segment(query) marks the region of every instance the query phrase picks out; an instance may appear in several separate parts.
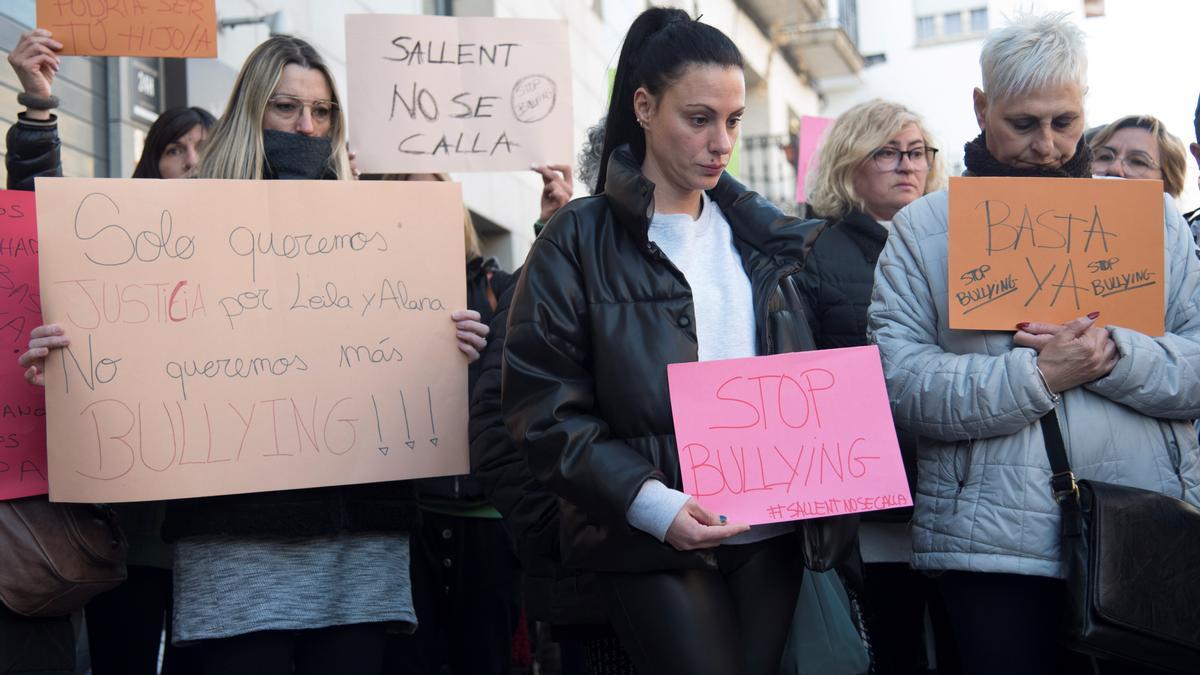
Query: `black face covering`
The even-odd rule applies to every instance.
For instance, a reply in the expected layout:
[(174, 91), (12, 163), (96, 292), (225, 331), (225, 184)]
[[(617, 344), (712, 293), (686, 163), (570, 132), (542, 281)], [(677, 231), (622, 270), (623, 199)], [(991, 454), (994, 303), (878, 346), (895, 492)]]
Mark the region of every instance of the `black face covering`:
[(971, 175), (978, 176), (1036, 177), (1059, 177), (1090, 178), (1092, 174), (1091, 169), (1091, 149), (1081, 135), (1074, 155), (1060, 167), (1052, 169), (1042, 168), (1017, 168), (1002, 164), (992, 156), (986, 145), (986, 135), (981, 133), (978, 137), (964, 146), (966, 171)]
[(332, 145), (330, 138), (309, 136), (272, 130), (264, 130), (263, 137), (265, 156), (264, 177), (271, 179), (335, 179), (336, 174), (330, 164)]

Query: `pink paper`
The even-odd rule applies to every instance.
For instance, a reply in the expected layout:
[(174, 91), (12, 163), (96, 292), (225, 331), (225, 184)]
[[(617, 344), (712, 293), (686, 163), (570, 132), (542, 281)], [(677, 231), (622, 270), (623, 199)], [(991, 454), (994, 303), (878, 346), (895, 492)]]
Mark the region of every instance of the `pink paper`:
[(38, 275), (38, 248), (34, 193), (23, 191), (0, 191), (0, 344), (6, 349), (0, 349), (0, 501), (48, 492), (44, 390), (25, 381), (22, 368), (17, 363), (18, 356), (26, 350), (31, 329), (41, 324), (41, 314)]
[(822, 143), (825, 130), (832, 124), (834, 118), (814, 116), (803, 116), (800, 123), (799, 142), (797, 156), (797, 202), (805, 202), (807, 198), (805, 187), (805, 181), (811, 162)]
[(667, 368), (683, 486), (704, 507), (737, 523), (761, 524), (910, 506), (912, 502), (892, 420), (877, 347), (871, 346), (696, 363), (672, 364)]

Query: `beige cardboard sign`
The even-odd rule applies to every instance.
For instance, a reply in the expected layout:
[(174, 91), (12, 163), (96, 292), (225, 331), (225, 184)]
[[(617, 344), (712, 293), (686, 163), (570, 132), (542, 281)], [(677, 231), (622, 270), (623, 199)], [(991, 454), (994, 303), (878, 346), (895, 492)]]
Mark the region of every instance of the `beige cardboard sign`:
[(459, 184), (431, 182), (146, 180), (56, 178), (37, 180), (43, 317), (64, 327), (72, 345), (53, 354), (46, 364), (50, 496), (55, 501), (115, 502), (188, 497), (374, 482), (467, 472), (467, 363), (457, 346), (451, 312), (465, 306), (463, 211)]
[(481, 17), (477, 18), (370, 14), (346, 16), (347, 74), (351, 139), (360, 169), (367, 173), (525, 170), (533, 163), (572, 163), (572, 97), (567, 25), (565, 21)]

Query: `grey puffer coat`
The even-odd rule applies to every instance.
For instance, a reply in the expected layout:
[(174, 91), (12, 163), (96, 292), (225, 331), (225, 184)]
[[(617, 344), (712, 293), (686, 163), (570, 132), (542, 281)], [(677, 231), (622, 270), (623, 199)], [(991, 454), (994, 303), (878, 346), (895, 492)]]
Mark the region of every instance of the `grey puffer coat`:
[[(877, 265), (869, 322), (871, 337), (879, 345), (896, 425), (918, 435), (918, 484), (913, 525), (915, 567), (1063, 577), (1059, 538), (1060, 513), (1049, 486), (1050, 472), (1038, 420), (1056, 406), (1036, 371), (1034, 350), (1013, 346), (1012, 333), (948, 329), (947, 246), (948, 192), (943, 191), (921, 198), (900, 212)], [(1165, 335), (1156, 339), (1125, 328), (1109, 327), (1121, 357), (1109, 375), (1063, 393), (1057, 410), (1072, 467), (1078, 477), (1156, 490), (1200, 505), (1200, 450), (1193, 421), (1200, 416), (1200, 267), (1191, 233), (1169, 197), (1165, 199)]]

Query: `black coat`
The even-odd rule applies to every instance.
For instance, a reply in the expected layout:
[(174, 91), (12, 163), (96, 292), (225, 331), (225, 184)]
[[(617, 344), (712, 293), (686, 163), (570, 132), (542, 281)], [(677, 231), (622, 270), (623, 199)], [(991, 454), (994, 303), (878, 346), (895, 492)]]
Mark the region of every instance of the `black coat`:
[[(796, 277), (810, 309), (809, 321), (818, 347), (823, 349), (863, 346), (869, 344), (867, 333), (867, 318), (873, 287), (876, 263), (888, 237), (888, 230), (867, 214), (853, 211), (841, 219), (831, 219), (816, 227), (809, 235), (810, 249), (803, 271)], [(909, 433), (897, 431), (910, 487), (915, 495), (916, 460), (916, 438)], [(906, 522), (912, 517), (912, 507), (863, 514), (863, 519), (869, 521)]]
[(809, 320), (818, 347), (823, 349), (862, 346), (867, 344), (867, 310), (870, 303), (876, 263), (888, 236), (888, 230), (863, 212), (853, 211), (843, 219), (826, 221), (812, 235), (811, 249), (803, 271), (796, 277), (811, 309)]
[[(481, 322), (490, 327), (498, 309), (492, 309), (489, 293), (498, 301), (515, 283), (516, 277), (501, 270), (496, 259), (478, 257), (467, 262), (467, 308), (479, 312), (481, 316)], [(438, 477), (419, 480), (417, 487), (420, 496), (482, 503), (485, 498), (484, 490), (472, 471), (472, 475)], [(468, 371), (468, 401), (473, 396), (483, 365), (482, 358), (470, 364)], [(489, 334), (488, 343), (495, 339)]]
[[(575, 200), (559, 211), (533, 245), (513, 299), (504, 359), (503, 412), (506, 425), (527, 458), (535, 476), (560, 498), (563, 557), (567, 565), (594, 570), (633, 571), (706, 567), (703, 556), (695, 552), (681, 552), (628, 525), (626, 512), (645, 480), (655, 478), (676, 489), (682, 488), (666, 375), (667, 364), (698, 360), (693, 297), (684, 277), (647, 236), (655, 190), (626, 146), (610, 158), (605, 194)], [(727, 217), (753, 293), (759, 355), (814, 348), (801, 297), (790, 276), (801, 268), (803, 252), (802, 221), (787, 217), (766, 200), (725, 174), (710, 195)]]
[(35, 178), (42, 176), (62, 176), (61, 155), (61, 145), (57, 128), (57, 117), (53, 116), (46, 122), (28, 119), (24, 113), (19, 113), (18, 122), (10, 127), (6, 135), (6, 157), (7, 189), (33, 191)]
[(503, 516), (505, 525), (514, 543), (521, 563), (525, 608), (531, 619), (549, 622), (557, 626), (607, 623), (595, 590), (595, 580), (592, 575), (565, 568), (562, 564), (559, 542), (559, 500), (534, 477), (523, 452), (518, 450), (504, 425), (501, 412), (501, 373), (509, 310), (515, 288), (511, 286), (500, 298), (490, 329), (487, 347), (477, 364), (481, 367), (472, 398), (469, 429), (472, 475), (482, 486), (486, 498)]

